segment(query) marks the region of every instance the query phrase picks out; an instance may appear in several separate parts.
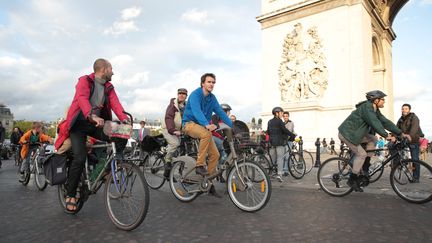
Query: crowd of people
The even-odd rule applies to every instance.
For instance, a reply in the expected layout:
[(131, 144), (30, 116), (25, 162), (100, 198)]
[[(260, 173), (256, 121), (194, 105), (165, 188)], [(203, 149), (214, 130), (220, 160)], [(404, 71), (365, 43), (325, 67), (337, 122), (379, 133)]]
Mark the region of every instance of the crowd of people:
[[(169, 100), (162, 125), (162, 133), (168, 144), (165, 157), (165, 176), (170, 172), (174, 153), (180, 144), (180, 136), (184, 134), (199, 140), (198, 156), (196, 162), (196, 173), (205, 176), (215, 173), (218, 164), (222, 163), (226, 156), (223, 146), (223, 133), (218, 129), (222, 122), (231, 128), (236, 121), (236, 117), (231, 114), (231, 108), (227, 103), (220, 104), (213, 92), (216, 82), (216, 76), (212, 73), (205, 73), (201, 77), (199, 86), (189, 94), (188, 89), (181, 87), (177, 89), (177, 96)], [(66, 204), (67, 210), (74, 211), (77, 206), (76, 192), (79, 179), (86, 160), (86, 142), (88, 136), (105, 141), (109, 140), (102, 129), (106, 120), (111, 120), (113, 111), (121, 122), (128, 122), (128, 117), (123, 113), (124, 109), (111, 82), (113, 72), (111, 63), (105, 59), (97, 59), (94, 63), (93, 68), (94, 72), (79, 78), (73, 98), (65, 119), (59, 124), (58, 136), (55, 142), (55, 148), (60, 151), (62, 147), (66, 146), (72, 150), (73, 160), (69, 169)], [(384, 107), (385, 95), (382, 91), (377, 90), (366, 93), (366, 100), (357, 104), (355, 109), (338, 128), (339, 132), (338, 137), (356, 156), (348, 184), (356, 191), (362, 191), (358, 183), (361, 168), (370, 162), (371, 155), (360, 145), (367, 142), (367, 149), (384, 146), (384, 140), (394, 141), (394, 135), (406, 137), (410, 142), (411, 158), (416, 159), (424, 159), (428, 148), (428, 142), (421, 129), (419, 119), (408, 104), (402, 105), (402, 115), (395, 125), (381, 114), (380, 109)], [(288, 165), (284, 161), (283, 157), (287, 150), (287, 146), (291, 147), (296, 135), (293, 122), (290, 118), (290, 113), (279, 107), (274, 107), (272, 111), (273, 117), (268, 122), (266, 131), (258, 135), (252, 134), (253, 139), (268, 141), (268, 148), (271, 159), (277, 166), (277, 172), (274, 176), (278, 181), (283, 182), (282, 176), (288, 172)], [(53, 139), (42, 132), (42, 124), (35, 121), (31, 130), (22, 133), (19, 128), (15, 128), (11, 136), (11, 143), (22, 148), (20, 153), (23, 160), (20, 171), (26, 170), (28, 166), (29, 152), (32, 143), (43, 142), (53, 143)], [(335, 147), (335, 141), (332, 137), (328, 145), (325, 138), (317, 138), (315, 145), (321, 148), (321, 153), (336, 154)], [(142, 121), (139, 137), (140, 142), (145, 136), (151, 134), (145, 128), (145, 121)], [(126, 141), (118, 141), (118, 151), (122, 151), (126, 145)], [(0, 121), (0, 143), (4, 140), (4, 129)], [(213, 196), (220, 197), (213, 186), (209, 192)], [(378, 140), (376, 133), (382, 137)]]

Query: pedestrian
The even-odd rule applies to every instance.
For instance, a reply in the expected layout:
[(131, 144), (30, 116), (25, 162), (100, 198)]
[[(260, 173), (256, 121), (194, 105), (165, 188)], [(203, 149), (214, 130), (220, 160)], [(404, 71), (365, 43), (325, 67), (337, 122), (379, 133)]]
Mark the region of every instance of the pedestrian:
[(330, 153), (331, 155), (336, 154), (337, 154), (335, 150), (335, 142), (333, 138), (331, 138), (330, 143)]
[(323, 138), (322, 143), (322, 153), (328, 153), (328, 145), (326, 141), (326, 138)]
[(427, 150), (429, 141), (423, 136), (422, 137), (421, 136), (419, 140), (420, 146), (420, 160), (425, 161), (426, 161)]
[[(419, 160), (419, 137), (424, 136), (420, 127), (420, 123), (419, 119), (415, 113), (411, 112), (411, 104), (403, 104), (401, 110), (402, 114), (397, 123), (397, 127), (402, 130), (403, 133), (409, 134), (411, 138), (409, 146), (410, 151), (411, 155), (411, 158), (415, 160)], [(420, 171), (419, 164), (415, 163), (414, 174), (413, 172), (414, 182), (418, 182), (420, 175)]]
[(283, 166), (284, 161), (283, 156), (285, 153), (285, 145), (286, 147), (288, 137), (295, 137), (295, 135), (287, 129), (284, 123), (281, 118), (283, 117), (283, 109), (280, 107), (273, 107), (272, 113), (274, 117), (268, 121), (268, 128), (267, 130), (269, 135), (270, 145), (270, 154), (271, 160), (275, 166), (277, 164), (277, 172), (274, 176), (279, 182), (283, 182), (282, 178)]
[[(290, 120), (290, 114), (288, 111), (284, 111), (283, 114), (283, 119), (285, 126), (288, 130), (294, 134), (295, 134), (294, 129), (294, 122)], [(296, 137), (289, 137), (288, 135), (287, 142), (285, 152), (290, 151), (293, 149), (293, 142), (295, 138)], [(283, 176), (288, 176), (288, 160), (287, 156), (284, 160), (283, 172)]]
[[(20, 146), (19, 141), (23, 134), (23, 133), (19, 127), (14, 127), (12, 134), (11, 132), (10, 140), (13, 151), (17, 159), (18, 158), (20, 157)], [(15, 160), (18, 161), (19, 159)]]

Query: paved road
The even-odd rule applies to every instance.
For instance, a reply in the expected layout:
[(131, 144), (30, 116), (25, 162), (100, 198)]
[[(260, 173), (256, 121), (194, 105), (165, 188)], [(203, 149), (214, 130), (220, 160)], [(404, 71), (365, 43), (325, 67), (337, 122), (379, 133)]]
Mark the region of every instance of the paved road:
[[(58, 203), (55, 187), (49, 187), (40, 193), (32, 182), (26, 188), (17, 182), (16, 170), (11, 161), (6, 161), (0, 172), (0, 242), (102, 242), (196, 242), (363, 242), (367, 241), (378, 242), (423, 242), (432, 240), (431, 219), (432, 204), (419, 205), (409, 204), (392, 193), (378, 193), (385, 184), (375, 189), (367, 189), (365, 193), (354, 193), (343, 198), (330, 197), (317, 189), (314, 172), (300, 181), (295, 181), (288, 178), (282, 183), (274, 182), (272, 198), (266, 208), (254, 214), (242, 212), (233, 205), (227, 195), (220, 199), (204, 195), (190, 203), (181, 203), (174, 198), (166, 185), (160, 190), (151, 192), (151, 200), (149, 212), (143, 224), (133, 232), (124, 232), (116, 229), (109, 220), (105, 210), (101, 192), (90, 199), (79, 214), (74, 216), (64, 214)], [(219, 191), (223, 192), (223, 185), (218, 186)]]

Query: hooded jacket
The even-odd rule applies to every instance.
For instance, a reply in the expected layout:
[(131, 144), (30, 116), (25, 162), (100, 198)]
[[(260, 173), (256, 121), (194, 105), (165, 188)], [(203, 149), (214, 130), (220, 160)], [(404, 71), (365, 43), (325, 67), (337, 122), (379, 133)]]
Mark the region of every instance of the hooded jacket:
[(369, 133), (372, 134), (378, 133), (380, 135), (384, 138), (388, 136), (386, 129), (392, 132), (397, 135), (399, 135), (403, 132), (398, 128), (389, 120), (382, 115), (378, 108), (375, 112), (373, 105), (371, 101), (366, 100), (361, 102), (356, 105), (356, 109), (349, 115), (339, 127), (338, 129), (341, 134), (345, 138), (350, 142), (355, 145), (359, 145), (365, 135)]
[[(58, 149), (69, 136), (69, 132), (72, 127), (75, 123), (81, 112), (85, 118), (88, 119), (91, 113), (92, 107), (90, 102), (90, 98), (94, 88), (95, 76), (93, 72), (92, 74), (83, 76), (79, 78), (76, 88), (75, 94), (69, 109), (67, 115), (66, 119), (59, 124), (58, 129), (58, 137), (55, 143), (55, 148)], [(101, 110), (100, 115), (104, 120), (112, 120), (112, 116), (111, 109), (121, 121), (127, 119), (127, 117), (123, 112), (123, 108), (117, 96), (113, 86), (111, 82), (107, 82), (104, 84), (105, 88), (104, 92), (106, 97), (104, 105)]]

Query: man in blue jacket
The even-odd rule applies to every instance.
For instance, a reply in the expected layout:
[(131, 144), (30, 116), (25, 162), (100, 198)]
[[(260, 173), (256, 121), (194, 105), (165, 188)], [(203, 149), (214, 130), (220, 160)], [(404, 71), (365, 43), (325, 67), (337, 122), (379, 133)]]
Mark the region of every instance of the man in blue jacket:
[[(215, 96), (212, 92), (216, 81), (215, 75), (211, 73), (205, 73), (201, 78), (201, 86), (195, 90), (190, 94), (188, 102), (186, 106), (182, 121), (183, 131), (188, 135), (194, 138), (198, 138), (200, 141), (197, 162), (196, 173), (202, 175), (213, 174), (220, 156), (216, 146), (212, 138), (212, 134), (211, 132), (217, 129), (218, 124), (211, 124), (211, 117), (213, 112), (220, 117), (223, 122), (232, 128), (232, 122), (223, 110)], [(218, 197), (220, 197), (212, 186), (210, 193)], [(205, 168), (207, 154), (209, 160), (208, 165), (208, 169)]]

